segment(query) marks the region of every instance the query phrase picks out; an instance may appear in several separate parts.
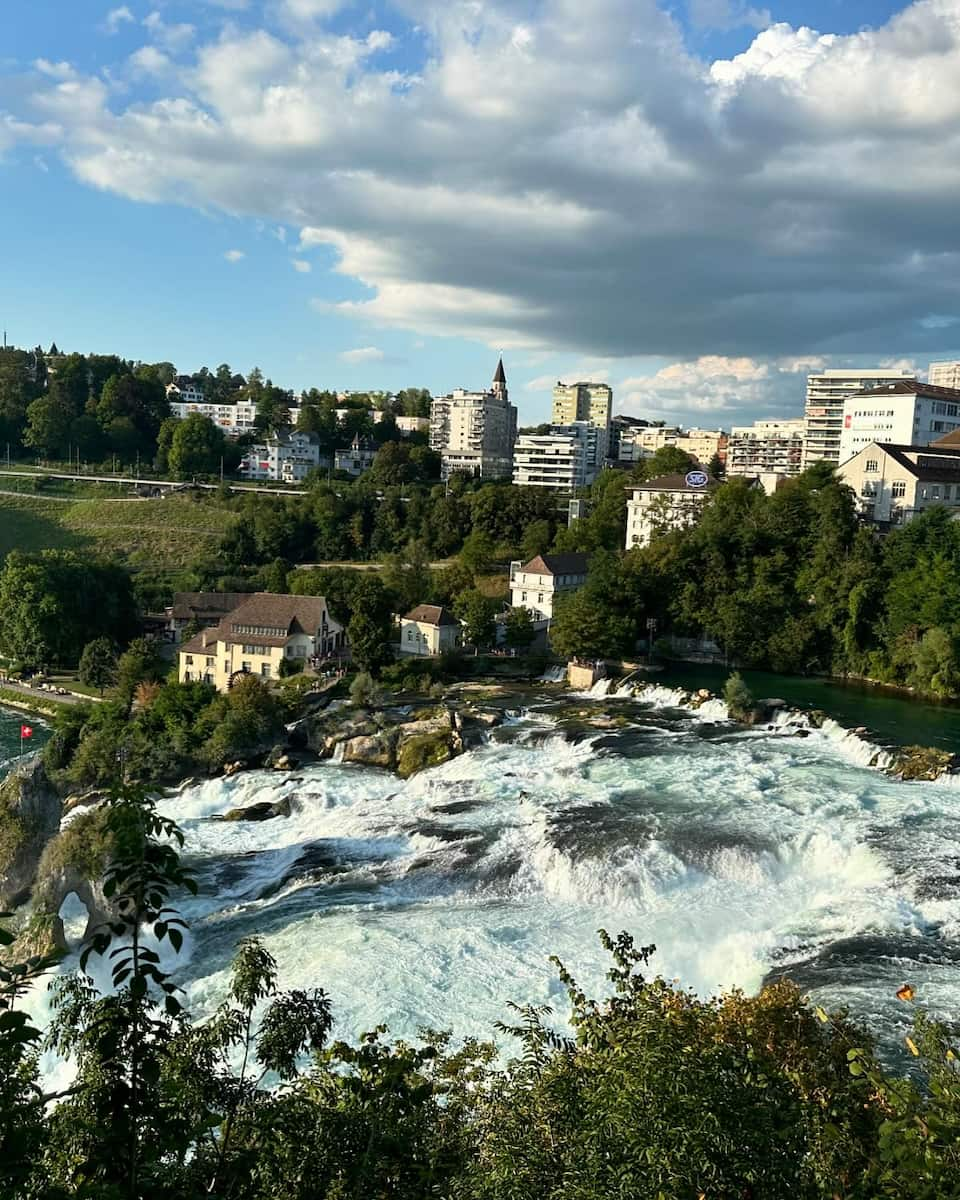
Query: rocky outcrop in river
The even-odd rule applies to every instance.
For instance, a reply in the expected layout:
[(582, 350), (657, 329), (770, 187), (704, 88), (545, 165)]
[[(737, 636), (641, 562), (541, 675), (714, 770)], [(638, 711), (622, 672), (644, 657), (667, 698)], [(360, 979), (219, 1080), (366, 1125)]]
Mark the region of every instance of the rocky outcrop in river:
[(9, 910), (26, 901), (34, 884), (40, 859), (47, 844), (58, 832), (62, 813), (62, 801), (49, 779), (40, 758), (31, 757), (13, 769), (0, 786), (0, 910)]

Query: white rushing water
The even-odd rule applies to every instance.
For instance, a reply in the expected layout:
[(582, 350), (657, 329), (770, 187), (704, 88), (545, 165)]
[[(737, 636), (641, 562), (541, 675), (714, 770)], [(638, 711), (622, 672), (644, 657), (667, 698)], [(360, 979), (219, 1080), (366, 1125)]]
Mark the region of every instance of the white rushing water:
[[(770, 971), (783, 969), (824, 1002), (850, 1004), (854, 1011), (887, 1023), (898, 1018), (893, 993), (906, 977), (918, 985), (919, 999), (937, 1011), (955, 1011), (960, 995), (960, 887), (954, 833), (960, 812), (960, 790), (947, 784), (899, 784), (867, 766), (877, 749), (831, 723), (800, 738), (784, 716), (771, 729), (737, 731), (719, 701), (687, 714), (677, 709), (681, 694), (647, 686), (634, 701), (622, 696), (627, 726), (568, 741), (546, 710), (496, 732), (491, 743), (405, 783), (382, 771), (330, 762), (287, 775), (263, 771), (189, 787), (162, 805), (187, 831), (187, 852), (201, 878), (202, 894), (183, 906), (192, 926), (190, 958), (182, 973), (190, 1007), (208, 1013), (224, 996), (230, 955), (242, 935), (259, 932), (278, 961), (283, 987), (324, 987), (333, 997), (340, 1034), (352, 1036), (385, 1020), (395, 1034), (412, 1035), (423, 1025), (488, 1036), (508, 1000), (566, 1006), (547, 956), (557, 953), (587, 987), (601, 991), (607, 962), (596, 940), (597, 928), (629, 929), (639, 941), (657, 943), (656, 969), (704, 993), (731, 986), (756, 989)], [(289, 796), (294, 815), (259, 824), (210, 820), (234, 806)]]

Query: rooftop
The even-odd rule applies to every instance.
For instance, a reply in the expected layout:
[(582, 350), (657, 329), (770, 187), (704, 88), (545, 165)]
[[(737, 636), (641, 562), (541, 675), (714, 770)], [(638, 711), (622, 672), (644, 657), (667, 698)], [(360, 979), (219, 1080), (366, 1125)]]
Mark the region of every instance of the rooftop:
[(562, 553), (554, 554), (538, 555), (522, 566), (523, 573), (549, 575), (586, 575), (588, 566), (588, 556), (583, 553)]
[(438, 605), (421, 604), (415, 608), (402, 619), (435, 626), (459, 626), (460, 622), (449, 609)]
[(960, 402), (960, 389), (945, 387), (924, 383), (911, 379), (904, 379), (875, 388), (855, 393), (856, 397), (894, 395), (900, 396), (915, 395), (923, 395)]
[(676, 473), (663, 475), (641, 483), (626, 484), (628, 491), (643, 491), (664, 492), (675, 491), (703, 493), (709, 491), (719, 486), (719, 481), (710, 475), (706, 475), (707, 481), (704, 485), (694, 485), (687, 482), (688, 476), (695, 473), (707, 473), (694, 470), (686, 473)]

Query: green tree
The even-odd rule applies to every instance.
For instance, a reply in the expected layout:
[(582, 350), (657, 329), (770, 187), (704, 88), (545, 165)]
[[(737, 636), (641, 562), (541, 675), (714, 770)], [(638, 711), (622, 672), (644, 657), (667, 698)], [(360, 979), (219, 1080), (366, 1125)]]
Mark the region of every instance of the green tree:
[(631, 651), (636, 639), (635, 623), (630, 617), (620, 615), (610, 610), (592, 589), (587, 587), (557, 598), (548, 636), (551, 647), (562, 657), (569, 659), (579, 658), (584, 659), (619, 657)]
[(733, 672), (726, 681), (723, 692), (730, 716), (737, 720), (744, 720), (751, 714), (755, 707), (755, 700), (743, 678), (739, 672)]
[(98, 688), (102, 697), (106, 688), (116, 680), (118, 659), (116, 645), (108, 638), (102, 637), (86, 643), (80, 658), (78, 674), (81, 682), (89, 686)]
[(222, 430), (207, 417), (195, 413), (178, 422), (172, 434), (167, 458), (169, 470), (179, 479), (188, 479), (195, 475), (214, 474), (219, 472), (225, 449), (225, 438)]
[(68, 444), (71, 425), (77, 414), (66, 407), (58, 395), (51, 393), (31, 402), (26, 409), (26, 425), (22, 439), (25, 446), (36, 451), (42, 456), (55, 458), (65, 454)]
[(464, 622), (464, 641), (475, 646), (478, 651), (491, 645), (495, 638), (495, 615), (497, 607), (495, 603), (478, 589), (474, 588), (460, 594), (454, 601), (454, 611), (458, 618)]
[(347, 633), (353, 659), (362, 669), (376, 678), (381, 669), (393, 662), (393, 616), (389, 596), (381, 580), (369, 573), (363, 573), (354, 586), (350, 598), (351, 614), (347, 628)]
[(528, 649), (536, 637), (536, 631), (533, 620), (529, 610), (523, 607), (513, 607), (505, 618), (505, 641), (507, 646), (522, 652)]

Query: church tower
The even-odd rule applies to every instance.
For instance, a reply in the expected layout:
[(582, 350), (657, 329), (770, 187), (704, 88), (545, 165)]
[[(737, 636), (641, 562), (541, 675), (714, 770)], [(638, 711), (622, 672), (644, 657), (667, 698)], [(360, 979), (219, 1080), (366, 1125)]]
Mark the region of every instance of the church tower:
[(508, 392), (503, 362), (501, 357), (498, 362), (493, 380), (492, 393), (506, 402), (508, 398)]

